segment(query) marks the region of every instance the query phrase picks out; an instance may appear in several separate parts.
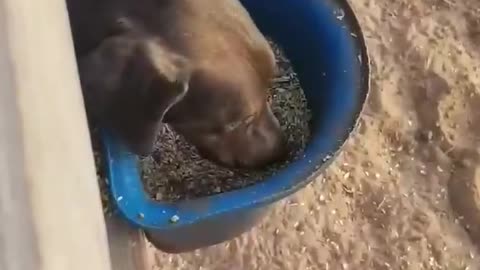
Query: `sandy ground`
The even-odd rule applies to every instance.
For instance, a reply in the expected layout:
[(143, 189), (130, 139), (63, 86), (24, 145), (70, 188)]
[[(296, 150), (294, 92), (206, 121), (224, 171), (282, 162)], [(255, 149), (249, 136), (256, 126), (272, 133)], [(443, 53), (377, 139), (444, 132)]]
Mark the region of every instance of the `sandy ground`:
[(480, 185), (480, 72), (480, 0), (354, 0), (352, 4), (362, 24), (372, 60), (372, 93), (358, 132), (348, 143), (343, 153), (326, 173), (305, 189), (280, 204), (260, 226), (232, 241), (191, 253), (172, 255), (159, 252), (155, 255), (162, 265), (153, 269), (197, 270), (237, 270), (342, 269), (447, 269), (451, 270), (480, 269), (480, 258), (475, 243), (480, 245), (480, 212), (474, 205), (480, 198), (475, 190), (476, 180)]

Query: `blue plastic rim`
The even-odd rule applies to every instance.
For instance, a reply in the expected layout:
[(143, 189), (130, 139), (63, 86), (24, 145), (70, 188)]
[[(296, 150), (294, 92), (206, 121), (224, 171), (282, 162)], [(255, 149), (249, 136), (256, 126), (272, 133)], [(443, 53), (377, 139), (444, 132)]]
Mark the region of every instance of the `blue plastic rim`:
[(171, 252), (180, 252), (218, 243), (238, 235), (253, 226), (265, 213), (269, 205), (297, 191), (309, 183), (328, 165), (330, 161), (341, 148), (354, 128), (361, 112), (369, 90), (369, 66), (367, 53), (363, 37), (357, 21), (346, 0), (241, 0), (262, 32), (280, 46), (290, 60), (304, 90), (313, 115), (312, 138), (306, 149), (304, 158), (294, 162), (274, 176), (260, 183), (242, 189), (207, 197), (174, 203), (162, 203), (151, 200), (144, 190), (137, 166), (137, 157), (129, 153), (125, 147), (108, 134), (103, 135), (106, 163), (112, 197), (116, 204), (118, 212), (134, 226), (145, 230), (149, 238), (158, 248)]

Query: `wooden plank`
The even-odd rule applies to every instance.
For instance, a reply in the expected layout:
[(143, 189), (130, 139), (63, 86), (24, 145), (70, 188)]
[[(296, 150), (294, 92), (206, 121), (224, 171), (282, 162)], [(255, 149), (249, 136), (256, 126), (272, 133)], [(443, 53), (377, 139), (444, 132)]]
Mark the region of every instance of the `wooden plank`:
[(26, 0), (0, 0), (0, 270), (111, 270), (110, 266), (105, 224), (103, 218), (82, 97), (79, 84), (65, 3), (61, 0), (36, 1)]
[(111, 217), (106, 219), (109, 242), (111, 255), (112, 269), (117, 270), (150, 270), (152, 269), (146, 248), (147, 248), (147, 242), (142, 232), (131, 227), (123, 220), (117, 217)]
[[(0, 269), (16, 270), (29, 269), (35, 269), (35, 266), (39, 264), (39, 259), (35, 236), (32, 224), (32, 215), (29, 202), (28, 191), (22, 164), (23, 158), (23, 146), (20, 139), (21, 135), (19, 125), (19, 116), (15, 106), (15, 96), (13, 91), (5, 91), (8, 89), (13, 89), (13, 85), (9, 59), (6, 46), (4, 29), (0, 26)], [(4, 25), (3, 19), (4, 19), (2, 7), (0, 5), (0, 25)]]

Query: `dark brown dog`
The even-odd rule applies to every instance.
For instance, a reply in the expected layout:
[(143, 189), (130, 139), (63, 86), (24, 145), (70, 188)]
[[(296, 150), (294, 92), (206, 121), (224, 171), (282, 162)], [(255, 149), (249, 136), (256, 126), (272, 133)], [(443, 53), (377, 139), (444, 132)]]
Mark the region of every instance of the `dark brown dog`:
[(259, 167), (282, 158), (285, 151), (281, 129), (267, 102), (267, 89), (274, 74), (275, 66), (274, 56), (268, 43), (256, 27), (246, 11), (237, 0), (67, 0), (83, 92), (88, 114), (100, 123), (113, 129), (137, 155), (151, 152), (161, 122), (169, 123), (206, 157), (225, 165), (240, 167)]

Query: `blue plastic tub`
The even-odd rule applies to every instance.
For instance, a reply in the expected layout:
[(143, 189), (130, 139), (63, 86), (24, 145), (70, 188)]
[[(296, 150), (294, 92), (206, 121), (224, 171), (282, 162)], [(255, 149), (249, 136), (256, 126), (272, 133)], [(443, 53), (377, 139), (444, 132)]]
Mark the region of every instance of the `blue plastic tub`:
[(306, 150), (304, 158), (293, 163), (288, 167), (265, 181), (243, 189), (208, 197), (175, 203), (161, 203), (151, 200), (144, 191), (137, 166), (137, 157), (131, 154), (113, 138), (105, 133), (103, 138), (107, 162), (107, 171), (110, 182), (110, 189), (119, 213), (134, 226), (144, 230), (150, 241), (161, 250), (168, 252), (182, 252), (219, 243), (239, 235), (256, 224), (273, 203), (297, 191), (309, 183), (325, 168), (340, 149), (356, 125), (369, 89), (369, 71), (368, 58), (363, 37), (355, 16), (345, 0), (243, 0), (242, 2), (248, 10), (262, 32), (274, 40), (284, 51), (298, 75), (313, 114), (313, 137)]

